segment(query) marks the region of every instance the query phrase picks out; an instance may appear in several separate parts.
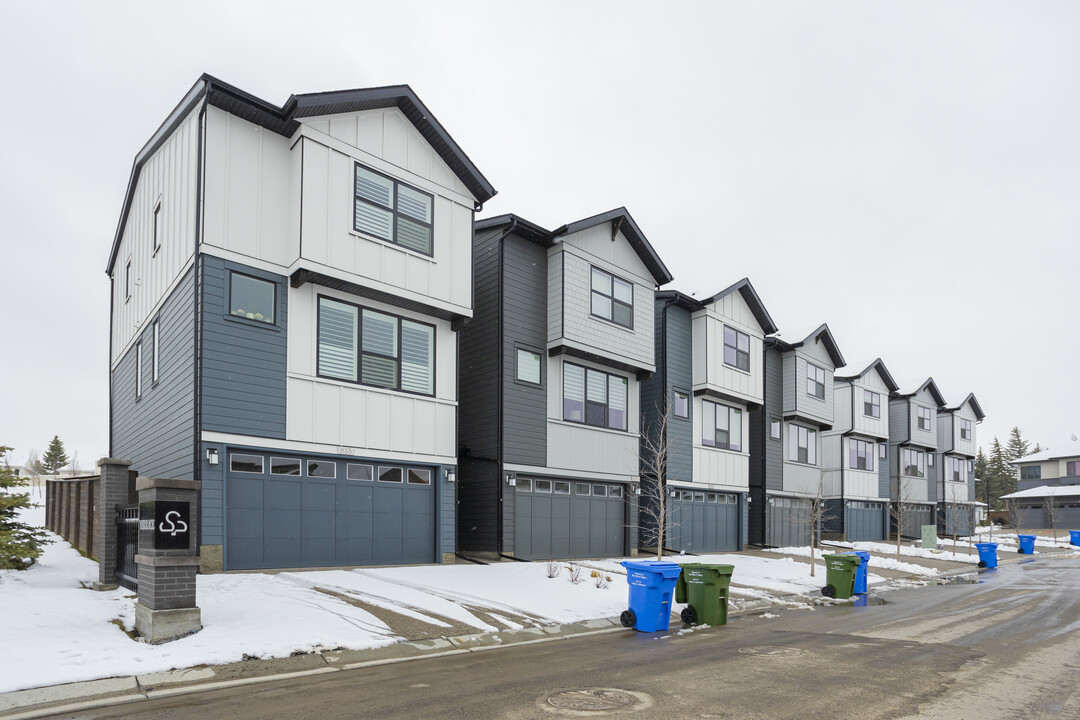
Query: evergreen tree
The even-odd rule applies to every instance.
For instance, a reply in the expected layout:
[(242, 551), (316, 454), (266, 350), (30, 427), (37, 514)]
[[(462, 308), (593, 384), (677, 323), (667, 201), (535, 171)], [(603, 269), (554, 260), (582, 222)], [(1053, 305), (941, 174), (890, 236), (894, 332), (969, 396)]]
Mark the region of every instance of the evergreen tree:
[(59, 440), (58, 436), (54, 436), (42, 458), (42, 464), (45, 470), (48, 474), (57, 475), (60, 469), (69, 463), (69, 459), (64, 449), (63, 443)]
[(1011, 431), (1005, 452), (1008, 461), (1016, 460), (1030, 454), (1030, 443), (1022, 438), (1021, 433), (1018, 427), (1015, 426)]
[(1036, 454), (1041, 452), (1044, 450), (1037, 442), (1032, 449), (1031, 447), (1031, 451), (1030, 454)]
[(1003, 503), (1000, 499), (1001, 496), (1016, 491), (1016, 471), (1009, 463), (1007, 452), (995, 436), (992, 444), (987, 466), (988, 482), (990, 482), (990, 503), (993, 509), (1003, 509)]
[(29, 567), (42, 552), (42, 546), (49, 542), (44, 530), (18, 521), (18, 510), (25, 508), (37, 507), (30, 502), (29, 494), (13, 492), (13, 488), (27, 485), (27, 481), (19, 476), (8, 466), (6, 457), (12, 448), (0, 445), (0, 460), (4, 461), (0, 466), (0, 569), (13, 569), (20, 570)]
[(986, 502), (989, 506), (989, 475), (988, 460), (981, 447), (979, 447), (975, 461), (975, 477), (982, 482), (982, 489), (983, 497), (974, 499), (982, 502)]

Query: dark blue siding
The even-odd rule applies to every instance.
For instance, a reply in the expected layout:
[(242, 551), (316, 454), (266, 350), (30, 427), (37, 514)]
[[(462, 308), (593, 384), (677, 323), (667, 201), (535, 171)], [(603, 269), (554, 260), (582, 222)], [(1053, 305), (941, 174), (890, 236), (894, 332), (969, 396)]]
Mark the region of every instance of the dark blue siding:
[[(287, 278), (258, 270), (204, 254), (202, 292), (202, 361), (201, 430), (281, 439), (285, 438), (286, 400)], [(278, 300), (275, 325), (269, 325), (229, 316), (229, 271), (235, 271), (277, 283)]]
[[(473, 317), (467, 321), (459, 334), (459, 443), (464, 452), (473, 457), (494, 460), (499, 458), (498, 450), (499, 344), (499, 242), (503, 229), (499, 228), (475, 236), (473, 256), (474, 300)], [(468, 482), (471, 468), (462, 468), (463, 482)]]
[(131, 347), (111, 374), (111, 394), (112, 456), (132, 459), (132, 469), (145, 476), (175, 479), (193, 479), (194, 435), (194, 302), (195, 296), (194, 269), (190, 269), (164, 303), (158, 315), (160, 350), (159, 380), (155, 385), (152, 380), (153, 336), (153, 316), (141, 327), (142, 359), (142, 396), (136, 401), (136, 345)]
[[(667, 392), (666, 397), (669, 407), (674, 397), (674, 390), (678, 389), (692, 395), (692, 339), (691, 312), (672, 305), (667, 310), (665, 347)], [(693, 481), (693, 403), (691, 402), (690, 418), (685, 419), (675, 418), (672, 412), (669, 422), (669, 440), (667, 476), (669, 480)]]
[[(541, 247), (511, 234), (503, 242), (502, 312), (503, 316), (503, 397), (502, 401), (503, 443), (502, 462), (541, 466), (546, 466), (547, 394), (546, 348), (547, 328), (547, 251)], [(516, 380), (516, 358), (518, 348), (534, 351), (541, 354), (541, 387)]]

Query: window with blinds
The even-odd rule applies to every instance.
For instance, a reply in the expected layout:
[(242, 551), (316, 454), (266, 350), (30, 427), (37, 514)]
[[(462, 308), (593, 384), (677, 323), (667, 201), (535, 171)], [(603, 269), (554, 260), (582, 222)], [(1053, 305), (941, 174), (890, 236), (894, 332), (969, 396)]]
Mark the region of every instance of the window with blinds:
[(704, 446), (737, 451), (741, 451), (742, 419), (742, 410), (706, 400), (702, 400), (702, 442)]
[(434, 395), (435, 328), (431, 325), (320, 296), (319, 301), (317, 364), (319, 376), (423, 395)]
[(604, 427), (619, 430), (627, 430), (628, 388), (628, 380), (624, 377), (569, 363), (563, 363), (563, 386), (564, 420), (599, 427)]
[(433, 254), (433, 196), (357, 164), (355, 168), (354, 203), (354, 230), (429, 256)]

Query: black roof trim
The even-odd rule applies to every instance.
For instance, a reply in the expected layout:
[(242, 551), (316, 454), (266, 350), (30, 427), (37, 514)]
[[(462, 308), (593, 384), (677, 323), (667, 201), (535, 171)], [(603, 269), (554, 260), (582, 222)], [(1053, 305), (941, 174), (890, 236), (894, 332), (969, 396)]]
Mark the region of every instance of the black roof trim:
[(955, 411), (960, 409), (965, 403), (970, 403), (976, 415), (977, 420), (981, 421), (986, 417), (981, 407), (974, 394), (975, 393), (969, 393), (963, 400), (954, 406), (946, 406), (943, 408), (947, 411)]
[(925, 389), (929, 390), (935, 401), (938, 407), (945, 407), (946, 401), (941, 393), (932, 377), (930, 377), (911, 393), (901, 393), (898, 391), (890, 395), (890, 397), (912, 397)]
[(816, 340), (819, 336), (823, 336), (822, 340), (836, 368), (842, 368), (846, 363), (827, 324), (823, 323), (803, 339), (796, 342), (789, 342), (777, 337), (766, 337), (766, 343), (771, 346), (775, 346), (783, 352), (789, 351), (803, 346), (811, 340)]
[(839, 379), (853, 379), (865, 375), (872, 369), (876, 369), (879, 375), (885, 384), (890, 393), (898, 393), (899, 387), (881, 359), (877, 358), (864, 368), (852, 368), (852, 370), (847, 372), (836, 372), (833, 376)]
[(491, 199), (497, 192), (408, 85), (293, 95), (281, 108), (207, 74), (203, 74), (136, 156), (106, 272), (111, 275), (142, 165), (171, 134), (195, 104), (205, 96), (209, 104), (285, 137), (291, 137), (300, 126), (299, 118), (393, 107), (399, 108), (481, 204)]
[(680, 307), (691, 312), (696, 312), (704, 307), (701, 301), (680, 291), (674, 290), (655, 291), (655, 296), (656, 300)]
[(595, 226), (604, 223), (621, 220), (621, 230), (653, 276), (657, 285), (663, 285), (672, 281), (673, 277), (656, 252), (625, 207), (621, 207), (562, 226), (554, 231), (553, 235), (557, 237), (578, 232)]
[(765, 334), (770, 335), (776, 333), (778, 329), (757, 293), (749, 279), (745, 277), (737, 282), (708, 299), (704, 300), (701, 304), (711, 304), (725, 297), (735, 291), (739, 291), (748, 305)]
[(503, 214), (474, 222), (474, 231), (477, 232), (505, 226), (513, 229), (514, 233), (545, 248), (551, 248), (554, 244), (554, 239), (552, 233), (538, 225), (513, 214)]

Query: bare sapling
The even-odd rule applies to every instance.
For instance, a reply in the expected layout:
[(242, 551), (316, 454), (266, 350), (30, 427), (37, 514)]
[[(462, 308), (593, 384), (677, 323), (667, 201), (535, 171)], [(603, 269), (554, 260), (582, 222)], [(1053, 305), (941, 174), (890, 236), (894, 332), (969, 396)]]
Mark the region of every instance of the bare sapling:
[(667, 509), (667, 461), (670, 445), (668, 430), (669, 404), (657, 405), (658, 411), (651, 420), (643, 415), (641, 421), (641, 456), (640, 479), (641, 493), (639, 509), (640, 531), (640, 544), (644, 547), (656, 547), (656, 560), (662, 560), (666, 535), (670, 531)]

